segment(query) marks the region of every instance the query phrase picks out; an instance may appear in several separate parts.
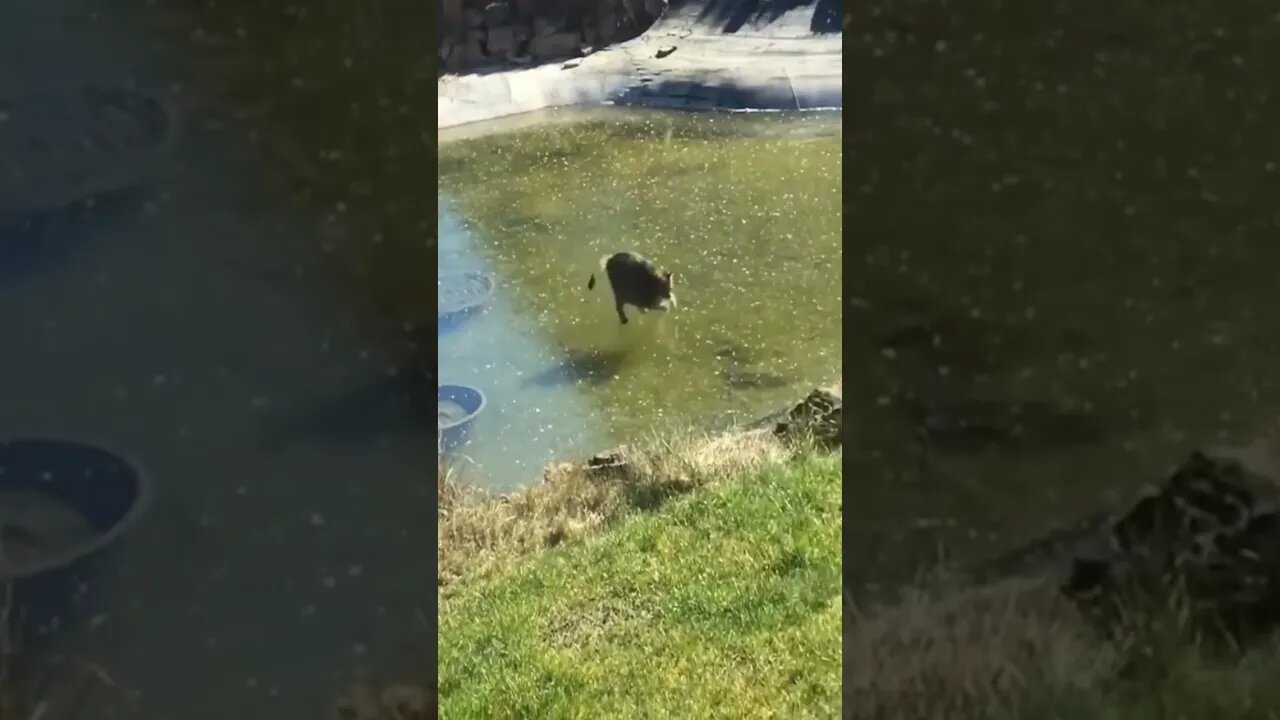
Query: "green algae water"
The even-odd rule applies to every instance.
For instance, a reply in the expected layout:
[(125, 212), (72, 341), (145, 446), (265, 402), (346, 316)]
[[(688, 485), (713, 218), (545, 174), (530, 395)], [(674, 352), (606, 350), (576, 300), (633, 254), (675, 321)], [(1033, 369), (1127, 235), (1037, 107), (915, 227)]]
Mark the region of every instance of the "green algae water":
[(860, 561), (844, 565), (850, 582), (910, 580), (918, 566), (986, 557), (1100, 511), (1122, 508), (1146, 482), (1157, 482), (1194, 447), (1249, 441), (1280, 407), (1280, 303), (1278, 221), (1273, 199), (1280, 187), (1277, 96), (1263, 80), (1277, 28), (1267, 12), (1198, 4), (1175, 16), (1138, 10), (1104, 20), (1090, 9), (1041, 7), (1010, 15), (1001, 3), (977, 3), (945, 19), (915, 10), (852, 9), (866, 34), (848, 46), (853, 85), (874, 86), (881, 111), (862, 113), (846, 139), (852, 173), (846, 199), (848, 268), (845, 346), (851, 384), (847, 462), (853, 518), (844, 527)]
[[(439, 337), (440, 382), (472, 384), (487, 394), (489, 403), (465, 452), (493, 487), (511, 487), (537, 480), (540, 465), (556, 457), (600, 451), (607, 445), (685, 427), (712, 428), (756, 418), (839, 376), (841, 361), (841, 155), (839, 114), (689, 114), (611, 109), (603, 112), (552, 113), (541, 125), (447, 140), (440, 145), (440, 272), (488, 271), (498, 287), (489, 312)], [(625, 250), (642, 253), (674, 273), (678, 308), (669, 314), (627, 310), (631, 323), (620, 325), (598, 263), (603, 256)], [(593, 291), (586, 288), (593, 272), (599, 281)]]
[[(31, 707), (14, 714), (67, 720), (264, 718), (308, 720), (335, 716), (334, 701), (353, 682), (429, 684), (436, 633), (428, 555), (434, 543), (433, 434), (387, 369), (405, 363), (387, 337), (413, 319), (413, 303), (387, 304), (374, 290), (417, 286), (428, 310), (435, 208), (422, 197), (435, 174), (428, 82), (414, 83), (411, 66), (432, 66), (417, 34), (430, 31), (431, 8), (380, 23), (379, 9), (320, 2), (90, 3), (77, 0), (14, 0), (0, 9), (0, 147), (29, 151), (18, 170), (38, 169), (42, 184), (0, 183), (0, 436), (87, 440), (137, 460), (155, 489), (148, 510), (129, 533), (98, 554), (75, 594), (84, 613), (64, 620), (53, 637), (17, 636), (7, 678), (31, 694)], [(164, 102), (175, 129), (151, 163), (132, 151), (120, 109), (85, 87), (136, 91)], [(405, 268), (403, 286), (383, 272), (370, 280), (368, 266)]]

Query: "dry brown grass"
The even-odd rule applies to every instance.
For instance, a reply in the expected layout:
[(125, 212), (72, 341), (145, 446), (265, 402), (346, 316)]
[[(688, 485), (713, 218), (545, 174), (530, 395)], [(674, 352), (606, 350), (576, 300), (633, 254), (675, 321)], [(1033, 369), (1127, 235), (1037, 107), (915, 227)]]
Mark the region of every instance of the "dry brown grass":
[(438, 553), (439, 583), (443, 593), (457, 581), (478, 579), (522, 556), (588, 535), (633, 511), (651, 509), (671, 497), (732, 478), (770, 463), (783, 462), (797, 450), (780, 444), (768, 431), (752, 431), (711, 438), (690, 434), (667, 436), (622, 449), (626, 464), (623, 471), (590, 469), (584, 461), (554, 463), (545, 469), (541, 483), (505, 496), (486, 496), (468, 482), (462, 467), (439, 466)]
[(843, 629), (844, 673), (844, 717), (862, 720), (1078, 720), (1085, 717), (1103, 720), (1255, 720), (1280, 720), (1280, 647), (1264, 642), (1247, 649), (1224, 647), (1189, 622), (1185, 604), (1172, 595), (1166, 603), (1141, 603), (1120, 614), (1108, 634), (1097, 632), (1049, 581), (1024, 579), (971, 588), (908, 593), (899, 603), (863, 614), (851, 610)]
[(364, 679), (352, 683), (335, 701), (333, 717), (339, 720), (426, 720), (433, 707), (435, 700), (431, 689), (425, 685), (398, 683), (378, 684)]
[(863, 615), (855, 611), (843, 632), (845, 713), (857, 718), (1000, 717), (1016, 712), (1016, 699), (1025, 685), (1085, 688), (1113, 669), (1115, 656), (1099, 643), (1073, 608), (1050, 583), (1022, 580), (931, 596), (922, 591), (911, 591), (898, 605)]
[[(1129, 597), (1113, 617), (1110, 631), (1105, 638), (1048, 579), (1013, 579), (976, 587), (947, 586), (906, 592), (897, 602), (869, 608), (850, 608), (843, 630), (845, 717), (872, 720), (943, 718), (950, 720), (1037, 720), (1095, 718), (1110, 720), (1220, 720), (1226, 718), (1280, 720), (1280, 687), (1273, 682), (1280, 672), (1280, 646), (1267, 642), (1241, 651), (1193, 620), (1187, 600), (1176, 588), (1159, 597)], [(1240, 460), (1252, 471), (1271, 477), (1280, 476), (1280, 431), (1269, 429), (1250, 445), (1214, 451)]]

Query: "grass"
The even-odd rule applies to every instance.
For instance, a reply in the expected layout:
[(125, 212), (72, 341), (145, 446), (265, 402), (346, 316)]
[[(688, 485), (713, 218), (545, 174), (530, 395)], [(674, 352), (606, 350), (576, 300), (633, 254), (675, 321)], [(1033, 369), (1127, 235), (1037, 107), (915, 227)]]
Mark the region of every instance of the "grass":
[(440, 715), (451, 718), (834, 717), (839, 714), (840, 616), (841, 455), (782, 447), (765, 432), (727, 437), (710, 443), (659, 443), (627, 454), (629, 470), (598, 478), (578, 464), (550, 468), (546, 483), (499, 501), (461, 502), (441, 510), (442, 583), (439, 636)]
[(845, 717), (873, 720), (944, 718), (956, 720), (1274, 720), (1280, 717), (1280, 651), (1273, 648), (1224, 653), (1191, 634), (1177, 612), (1128, 619), (1112, 639), (1102, 639), (1046, 581), (1018, 580), (965, 590), (954, 590), (932, 595), (914, 591), (895, 605), (866, 613), (852, 612), (843, 633)]
[(666, 500), (700, 487), (718, 485), (765, 466), (777, 465), (790, 457), (790, 451), (775, 441), (766, 431), (709, 439), (694, 434), (646, 439), (638, 447), (621, 450), (627, 464), (624, 472), (592, 472), (582, 463), (554, 463), (545, 469), (542, 483), (499, 498), (488, 498), (468, 480), (465, 468), (438, 466), (438, 555), (439, 583), (446, 597), (462, 579), (474, 581), (511, 567), (532, 554), (583, 538), (634, 512), (654, 509)]

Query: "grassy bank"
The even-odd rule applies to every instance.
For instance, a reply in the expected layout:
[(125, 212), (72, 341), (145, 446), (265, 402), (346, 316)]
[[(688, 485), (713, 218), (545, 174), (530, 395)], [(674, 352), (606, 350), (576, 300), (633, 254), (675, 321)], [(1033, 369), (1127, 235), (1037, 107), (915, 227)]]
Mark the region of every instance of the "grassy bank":
[(545, 484), (501, 501), (468, 502), (455, 495), (441, 507), (440, 715), (451, 718), (557, 717), (831, 718), (839, 714), (841, 455), (788, 450), (759, 434), (630, 454), (628, 472), (595, 477), (580, 466), (551, 467)]
[(916, 720), (924, 717), (963, 720), (1274, 720), (1280, 717), (1280, 651), (1268, 647), (1248, 653), (1207, 649), (1209, 645), (1189, 632), (1176, 610), (1126, 622), (1113, 639), (1103, 640), (1048, 583), (1023, 580), (932, 596), (914, 595), (889, 608), (864, 614), (853, 613), (843, 632), (845, 716), (868, 720)]

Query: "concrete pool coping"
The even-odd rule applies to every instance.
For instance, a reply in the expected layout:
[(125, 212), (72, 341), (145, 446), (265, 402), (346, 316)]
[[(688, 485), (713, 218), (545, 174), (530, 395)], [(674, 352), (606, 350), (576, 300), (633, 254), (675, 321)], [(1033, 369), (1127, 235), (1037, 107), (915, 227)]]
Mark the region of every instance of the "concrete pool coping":
[[(809, 32), (807, 7), (752, 27), (728, 34), (709, 27), (696, 1), (659, 19), (651, 29), (634, 39), (574, 60), (526, 68), (442, 77), (438, 82), (438, 131), (553, 108), (589, 105), (641, 106), (683, 110), (833, 110), (842, 108), (842, 34)], [(655, 57), (663, 46), (675, 46), (675, 51), (662, 58)]]

